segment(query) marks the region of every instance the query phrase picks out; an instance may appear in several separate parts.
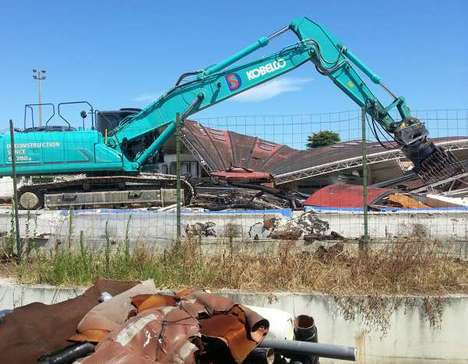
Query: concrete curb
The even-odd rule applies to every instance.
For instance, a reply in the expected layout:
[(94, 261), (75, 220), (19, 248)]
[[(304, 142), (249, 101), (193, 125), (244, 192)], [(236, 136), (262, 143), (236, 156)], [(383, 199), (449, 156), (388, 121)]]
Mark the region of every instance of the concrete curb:
[[(468, 363), (468, 326), (465, 321), (468, 316), (468, 295), (451, 295), (443, 298), (405, 297), (384, 297), (378, 299), (383, 308), (378, 315), (370, 313), (368, 308), (376, 305), (376, 301), (369, 302), (368, 298), (356, 297), (350, 299), (338, 300), (331, 296), (319, 293), (304, 293), (282, 292), (272, 293), (243, 291), (224, 289), (218, 292), (244, 304), (281, 309), (294, 315), (302, 313), (310, 314), (315, 318), (319, 333), (319, 342), (356, 346), (359, 350), (359, 362), (368, 364), (377, 363), (423, 363), (429, 360), (433, 363)], [(69, 288), (46, 285), (24, 285), (16, 283), (13, 279), (1, 278), (0, 283), (0, 309), (14, 308), (34, 302), (49, 304), (58, 302), (75, 297), (83, 292), (86, 288), (80, 287)], [(386, 331), (380, 324), (386, 322)], [(334, 360), (326, 361), (322, 363), (334, 363)], [(436, 317), (430, 313), (437, 312)]]

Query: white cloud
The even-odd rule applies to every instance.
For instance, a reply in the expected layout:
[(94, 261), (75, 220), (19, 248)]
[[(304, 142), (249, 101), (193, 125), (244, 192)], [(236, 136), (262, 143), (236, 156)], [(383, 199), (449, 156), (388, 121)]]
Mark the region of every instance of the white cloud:
[(299, 91), (304, 88), (304, 84), (312, 81), (312, 78), (293, 78), (289, 77), (291, 78), (274, 79), (258, 86), (248, 90), (232, 98), (234, 101), (243, 102), (258, 102), (270, 99), (284, 93), (291, 92)]
[(133, 101), (138, 102), (150, 102), (154, 101), (160, 97), (161, 95), (160, 91), (159, 93), (144, 93), (137, 96), (133, 98)]
[[(258, 102), (270, 99), (284, 93), (298, 91), (302, 90), (305, 84), (311, 82), (312, 78), (302, 78), (286, 77), (279, 79), (274, 79), (237, 95), (233, 97), (233, 101), (244, 102)], [(156, 100), (163, 94), (160, 92), (156, 92), (154, 93), (143, 93), (133, 98), (133, 101), (141, 103), (148, 103)]]

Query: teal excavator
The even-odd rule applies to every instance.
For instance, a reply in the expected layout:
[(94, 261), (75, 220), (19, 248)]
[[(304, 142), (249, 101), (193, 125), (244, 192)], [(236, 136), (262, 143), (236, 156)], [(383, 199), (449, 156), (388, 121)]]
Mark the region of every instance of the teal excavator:
[[(291, 71), (306, 63), (312, 63), (318, 72), (328, 78), (360, 107), (364, 107), (374, 129), (389, 135), (400, 147), (408, 159), (413, 162), (415, 172), (425, 181), (440, 180), (462, 172), (460, 165), (452, 154), (435, 145), (428, 137), (428, 133), (423, 123), (413, 116), (403, 97), (398, 97), (385, 85), (380, 78), (340, 41), (321, 25), (305, 17), (301, 17), (268, 36), (263, 37), (221, 62), (199, 70), (182, 74), (173, 87), (153, 103), (138, 112), (130, 113), (120, 121), (117, 127), (105, 135), (96, 130), (73, 130), (69, 128), (31, 128), (15, 133), (15, 154), (17, 162), (17, 175), (26, 176), (80, 174), (84, 177), (58, 182), (40, 183), (23, 186), (20, 190), (20, 207), (34, 209), (44, 206), (44, 196), (74, 192), (73, 199), (79, 199), (80, 194), (124, 190), (133, 183), (144, 189), (164, 188), (173, 184), (173, 180), (162, 178), (144, 178), (140, 173), (150, 159), (154, 158), (168, 140), (176, 131), (176, 117), (183, 121), (189, 116)], [(298, 42), (266, 57), (240, 65), (235, 65), (238, 61), (259, 49), (265, 47), (274, 39), (287, 31), (291, 31), (298, 37)], [(9, 176), (12, 172), (9, 134), (0, 135), (0, 176)], [(360, 74), (366, 76), (374, 83), (381, 86), (393, 100), (388, 106), (384, 106), (361, 78)]]

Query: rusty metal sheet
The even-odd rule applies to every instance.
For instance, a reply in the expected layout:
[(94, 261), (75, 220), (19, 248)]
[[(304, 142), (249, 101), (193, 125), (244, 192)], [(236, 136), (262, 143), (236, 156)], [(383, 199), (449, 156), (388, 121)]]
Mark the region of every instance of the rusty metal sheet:
[(182, 130), (184, 142), (190, 150), (195, 151), (195, 155), (200, 161), (210, 171), (223, 171), (233, 167), (242, 167), (262, 172), (268, 172), (278, 164), (297, 153), (296, 150), (287, 146), (268, 141), (258, 138), (226, 130), (220, 130), (206, 127), (199, 123), (194, 121), (186, 121)]
[(399, 205), (403, 208), (417, 209), (422, 208), (430, 208), (429, 206), (419, 201), (415, 198), (406, 194), (398, 193), (394, 193), (389, 195), (386, 199), (391, 202), (395, 203)]
[(136, 309), (137, 314), (106, 336), (105, 340), (99, 343), (94, 354), (79, 361), (83, 364), (132, 363), (142, 364), (151, 363), (185, 363), (190, 364), (201, 358), (210, 363), (242, 363), (252, 350), (261, 342), (268, 332), (269, 322), (251, 310), (224, 297), (210, 294), (202, 291), (185, 290), (175, 294), (144, 294), (133, 297), (132, 302)]
[(255, 171), (251, 169), (239, 167), (233, 167), (223, 171), (216, 171), (211, 173), (211, 176), (220, 178), (229, 182), (250, 182), (265, 183), (272, 182), (273, 177), (268, 173)]
[(200, 349), (189, 340), (200, 335), (197, 320), (185, 312), (173, 306), (167, 306), (166, 309), (148, 309), (126, 321), (122, 327), (112, 332), (103, 342), (98, 345), (94, 354), (81, 360), (81, 364), (134, 363), (138, 364), (155, 363), (195, 363), (194, 353)]

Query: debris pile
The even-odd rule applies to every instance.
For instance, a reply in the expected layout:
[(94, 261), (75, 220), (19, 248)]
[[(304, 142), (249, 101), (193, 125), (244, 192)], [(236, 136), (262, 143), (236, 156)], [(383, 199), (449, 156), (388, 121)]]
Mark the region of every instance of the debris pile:
[[(228, 298), (195, 289), (185, 289), (177, 292), (157, 290), (152, 280), (140, 282), (118, 282), (101, 280), (79, 297), (52, 306), (35, 303), (4, 313), (0, 322), (0, 346), (2, 362), (54, 364), (69, 363), (92, 364), (120, 363), (124, 364), (149, 363), (224, 364), (285, 363), (292, 360), (296, 363), (318, 363), (318, 356), (355, 360), (355, 348), (317, 344), (317, 330), (313, 319), (306, 315), (300, 315), (294, 320), (287, 314), (277, 310), (249, 307), (234, 302)], [(270, 319), (276, 320), (272, 333), (266, 338), (270, 330), (270, 321), (261, 316), (257, 311), (271, 315)], [(284, 322), (277, 323), (279, 318), (285, 318)]]
[(268, 238), (268, 239), (289, 240), (296, 240), (301, 238), (306, 241), (325, 240), (341, 240), (342, 238), (339, 234), (334, 231), (330, 231), (329, 223), (317, 217), (312, 211), (307, 211), (291, 219), (286, 220), (274, 217), (272, 218), (264, 218), (263, 222), (255, 223), (249, 230), (249, 235), (251, 239), (256, 240)]
[[(402, 192), (396, 189), (368, 186), (367, 204), (370, 209), (376, 211), (381, 211), (397, 209), (429, 209), (443, 207), (456, 207), (461, 205), (454, 202), (454, 199), (441, 199), (438, 195), (424, 194), (408, 192)], [(363, 186), (359, 185), (339, 184), (332, 184), (321, 189), (315, 192), (304, 201), (304, 205), (312, 208), (316, 207), (320, 208), (363, 209)]]
[(296, 192), (285, 191), (259, 184), (243, 183), (232, 183), (227, 184), (209, 185), (199, 185), (195, 187), (197, 192), (195, 197), (190, 204), (191, 207), (201, 207), (213, 211), (229, 209), (249, 209), (253, 210), (276, 209), (288, 208), (297, 209), (302, 208), (304, 199), (304, 195)]
[[(350, 141), (308, 150), (297, 150), (288, 146), (227, 130), (212, 129), (194, 121), (185, 121), (182, 139), (186, 147), (210, 178), (211, 182), (195, 186), (196, 194), (191, 206), (205, 208), (209, 210), (238, 209), (259, 209), (282, 208), (302, 209), (304, 205), (318, 207), (349, 208), (362, 208), (362, 152), (361, 141)], [(452, 156), (454, 175), (444, 180), (438, 180), (423, 178), (412, 170), (412, 164), (406, 160), (405, 155), (391, 143), (368, 142), (367, 162), (373, 179), (370, 183), (368, 204), (372, 209), (379, 210), (403, 208), (408, 209), (422, 209), (444, 207), (466, 207), (467, 203), (460, 198), (459, 192), (464, 196), (468, 194), (463, 178), (468, 176), (465, 172), (464, 161), (468, 160), (468, 137), (447, 137), (434, 139), (436, 145), (445, 149)], [(442, 198), (427, 196), (428, 191)], [(312, 191), (316, 192), (307, 199)]]
[[(206, 363), (225, 362), (242, 363), (268, 332), (268, 321), (246, 307), (235, 303), (226, 298), (195, 290), (184, 290), (175, 294), (169, 293), (136, 294), (143, 291), (155, 291), (154, 287), (147, 287), (147, 281), (118, 296), (97, 306), (88, 313), (78, 325), (78, 334), (70, 338), (75, 341), (98, 343), (95, 352), (81, 361), (82, 364), (107, 363), (123, 362), (128, 363), (194, 363), (198, 360)], [(131, 298), (131, 305), (127, 305), (128, 298)]]

